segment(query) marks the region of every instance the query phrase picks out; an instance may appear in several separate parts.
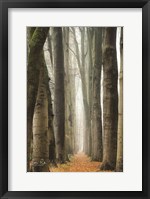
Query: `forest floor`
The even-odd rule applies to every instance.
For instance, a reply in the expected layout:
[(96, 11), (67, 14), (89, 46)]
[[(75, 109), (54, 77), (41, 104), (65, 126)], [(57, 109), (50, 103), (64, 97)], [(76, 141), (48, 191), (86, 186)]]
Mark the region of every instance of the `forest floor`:
[(91, 158), (86, 155), (83, 153), (79, 153), (75, 155), (70, 158), (70, 162), (68, 162), (65, 164), (60, 164), (56, 165), (59, 166), (54, 168), (50, 168), (50, 171), (53, 172), (103, 172), (100, 169), (101, 162), (91, 161)]

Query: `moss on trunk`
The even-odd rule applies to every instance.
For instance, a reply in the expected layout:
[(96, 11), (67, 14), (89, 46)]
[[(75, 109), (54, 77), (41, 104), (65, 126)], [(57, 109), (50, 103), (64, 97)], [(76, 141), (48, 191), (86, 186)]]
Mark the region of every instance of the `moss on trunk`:
[(31, 147), (32, 129), (32, 124), (34, 109), (38, 89), (39, 77), (40, 69), (39, 60), (42, 49), (46, 39), (49, 28), (42, 28), (38, 27), (40, 28), (36, 28), (33, 32), (31, 28), (32, 33), (29, 42), (30, 42), (29, 46), (30, 46), (28, 57), (27, 74), (27, 171), (30, 171), (30, 159)]

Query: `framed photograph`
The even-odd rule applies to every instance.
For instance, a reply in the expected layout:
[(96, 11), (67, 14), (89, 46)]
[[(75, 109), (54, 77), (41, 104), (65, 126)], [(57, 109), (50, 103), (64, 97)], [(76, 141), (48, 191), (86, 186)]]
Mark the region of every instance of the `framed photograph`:
[(1, 114), (0, 123), (0, 139), (1, 143), (0, 158), (0, 198), (83, 198), (110, 197), (129, 198), (150, 198), (149, 183), (150, 179), (149, 170), (150, 163), (149, 134), (149, 77), (149, 38), (150, 2), (139, 0), (130, 1), (122, 0), (99, 0), (95, 1), (89, 0), (56, 1), (48, 0), (2, 0), (0, 5), (1, 11), (0, 23), (1, 29), (1, 50), (0, 69), (1, 79), (0, 90), (1, 98), (0, 105)]

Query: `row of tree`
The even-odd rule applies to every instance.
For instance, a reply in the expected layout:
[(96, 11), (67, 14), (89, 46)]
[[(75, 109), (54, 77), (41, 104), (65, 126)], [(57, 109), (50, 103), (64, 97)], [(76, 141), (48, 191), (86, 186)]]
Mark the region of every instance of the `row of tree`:
[[(117, 27), (111, 27), (104, 28), (96, 27), (55, 27), (51, 28), (43, 27), (29, 27), (27, 32), (28, 50), (27, 83), (27, 171), (49, 171), (49, 164), (55, 165), (58, 163), (64, 163), (69, 160), (69, 156), (74, 154), (81, 150), (86, 154), (94, 161), (102, 162), (101, 167), (102, 170), (110, 170), (123, 171), (123, 92), (123, 31), (121, 27), (120, 32), (120, 38), (119, 45), (121, 49), (116, 49)], [(83, 117), (79, 126), (79, 119), (78, 106), (82, 107), (82, 111)], [(81, 91), (80, 98), (83, 102), (79, 106), (77, 100), (77, 95), (79, 88)], [(119, 82), (118, 79), (118, 71), (117, 50), (120, 57), (120, 61)]]

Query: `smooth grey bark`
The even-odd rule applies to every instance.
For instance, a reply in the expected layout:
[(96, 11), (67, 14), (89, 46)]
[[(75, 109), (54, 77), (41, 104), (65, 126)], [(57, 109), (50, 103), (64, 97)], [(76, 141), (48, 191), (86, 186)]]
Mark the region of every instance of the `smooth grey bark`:
[(93, 60), (94, 43), (95, 45), (94, 40), (94, 28), (87, 28), (87, 35), (88, 51), (88, 82), (87, 80), (88, 84), (88, 102), (90, 111), (89, 115), (90, 113), (90, 124), (89, 135), (90, 133), (89, 138), (89, 153), (88, 155), (92, 156), (93, 139), (91, 138), (93, 138), (92, 133), (92, 106), (93, 90), (93, 66), (94, 58)]
[(56, 27), (54, 29), (53, 27), (54, 41), (54, 74), (55, 80), (54, 99), (54, 131), (56, 147), (56, 158), (58, 163), (64, 163), (65, 159), (65, 135), (65, 112), (64, 89), (64, 62), (62, 34), (62, 28)]
[(93, 69), (93, 90), (92, 109), (92, 131), (93, 137), (92, 156), (92, 160), (97, 161), (102, 161), (103, 154), (102, 137), (102, 128), (101, 109), (101, 84), (100, 86), (101, 80), (102, 61), (102, 28), (95, 28), (95, 57)]
[(50, 55), (51, 65), (53, 69), (53, 57), (52, 44), (52, 36), (50, 35), (50, 31), (47, 37), (48, 49)]
[(119, 82), (120, 86), (119, 91), (119, 105), (118, 108), (119, 106), (118, 114), (119, 112), (118, 119), (118, 135), (117, 152), (117, 158), (116, 171), (118, 172), (122, 172), (123, 170), (123, 27), (121, 27), (120, 45), (120, 69)]
[(104, 147), (103, 162), (101, 166), (102, 171), (103, 170), (114, 170), (116, 166), (117, 145), (117, 135), (118, 115), (118, 92), (117, 88), (118, 80), (117, 56), (116, 51), (116, 28), (114, 27), (108, 27), (110, 28), (105, 28), (104, 44), (103, 55), (103, 119), (104, 139)]
[(73, 154), (74, 149), (75, 150), (74, 142), (74, 138), (75, 128), (74, 130), (75, 124), (75, 110), (74, 112), (75, 101), (74, 97), (75, 89), (74, 81), (72, 77), (72, 68), (70, 64), (70, 55), (69, 51), (70, 35), (69, 27), (65, 27), (63, 30), (64, 46), (64, 55), (65, 73), (65, 127), (66, 137), (65, 135), (66, 143), (65, 141), (66, 147), (66, 157), (68, 160), (68, 154)]
[(52, 105), (52, 97), (50, 88), (49, 84), (50, 78), (48, 76), (48, 72), (46, 69), (47, 75), (47, 87), (48, 103), (48, 124), (49, 140), (49, 158), (51, 165), (56, 166), (56, 148), (55, 143), (54, 130), (53, 121), (54, 115)]
[[(53, 167), (57, 166), (56, 161), (56, 154), (55, 139), (54, 134), (53, 117), (54, 119), (53, 107), (52, 98), (53, 98), (52, 94), (54, 89), (53, 87), (54, 85), (53, 78), (53, 46), (52, 48), (53, 40), (53, 28), (51, 27), (47, 36), (47, 43), (50, 59), (50, 65), (48, 69), (48, 66), (46, 70), (47, 76), (47, 82), (48, 82), (46, 86), (47, 86), (48, 104), (48, 126), (49, 138), (48, 136), (49, 142), (49, 154), (50, 166)], [(48, 72), (49, 70), (49, 74)]]
[(87, 86), (88, 87), (86, 79), (85, 66), (85, 56), (86, 58), (85, 53), (85, 28), (83, 27), (84, 28), (80, 28), (81, 34), (81, 63), (82, 79), (82, 88), (84, 87), (83, 91), (82, 89), (83, 95), (83, 99), (85, 115), (85, 123), (84, 140), (84, 150), (87, 155), (89, 152), (89, 144), (90, 128), (90, 115), (88, 99), (88, 90)]
[[(68, 117), (70, 124), (71, 130), (70, 134), (71, 132), (71, 145), (72, 145), (71, 149), (72, 153), (76, 153), (78, 151), (76, 147), (76, 138), (75, 140), (76, 136), (76, 106), (75, 108), (76, 98), (75, 100), (76, 96), (75, 79), (75, 70), (74, 65), (71, 64), (70, 59), (69, 60), (69, 65), (70, 67), (68, 72), (69, 76), (69, 83), (68, 87), (69, 85), (70, 94), (69, 99), (70, 103), (69, 110), (69, 119)], [(71, 62), (74, 63), (74, 62), (75, 61)], [(73, 56), (72, 58), (74, 58)]]
[(27, 69), (27, 171), (30, 171), (30, 158), (31, 150), (32, 130), (32, 123), (34, 111), (34, 106), (35, 106), (38, 88), (39, 78), (40, 70), (40, 66), (39, 61), (40, 55), (43, 49), (43, 46), (45, 42), (49, 28), (39, 28), (41, 27), (35, 28), (31, 28), (31, 34), (29, 42), (28, 59), (27, 64), (28, 62)]
[(37, 97), (34, 111), (33, 124), (33, 150), (32, 167), (32, 171), (35, 172), (49, 172), (49, 143), (48, 120), (48, 79), (44, 57), (44, 55), (45, 54), (41, 53), (40, 58), (41, 59), (40, 62), (41, 66), (40, 73), (39, 84)]

